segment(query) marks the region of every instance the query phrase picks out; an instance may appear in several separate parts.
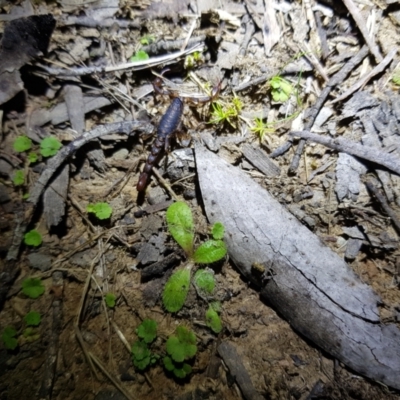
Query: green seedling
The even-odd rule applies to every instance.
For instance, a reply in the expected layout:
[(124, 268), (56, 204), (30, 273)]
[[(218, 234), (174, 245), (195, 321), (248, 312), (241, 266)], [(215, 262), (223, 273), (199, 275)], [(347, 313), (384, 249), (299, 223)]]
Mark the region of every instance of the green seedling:
[(14, 350), (18, 345), (18, 341), (16, 337), (17, 336), (17, 332), (13, 327), (9, 326), (6, 326), (4, 330), (1, 337), (5, 347), (9, 350)]
[(27, 296), (32, 299), (36, 299), (44, 293), (45, 289), (40, 279), (38, 278), (26, 278), (22, 283), (22, 292)]
[(17, 137), (13, 144), (13, 150), (19, 153), (24, 152), (31, 149), (32, 143), (31, 139), (28, 137), (24, 135), (22, 136)]
[(191, 269), (193, 266), (193, 262), (203, 264), (213, 263), (221, 259), (225, 256), (227, 251), (225, 243), (221, 239), (224, 233), (224, 228), (222, 224), (218, 223), (212, 227), (213, 240), (209, 240), (201, 244), (193, 253), (194, 243), (194, 227), (192, 214), (190, 209), (184, 202), (176, 202), (169, 207), (166, 214), (168, 228), (172, 236), (183, 249), (188, 257), (189, 262), (186, 268), (179, 270), (172, 274), (165, 286), (162, 297), (165, 308), (170, 312), (177, 312), (183, 307), (189, 290), (190, 284)]
[(24, 320), (27, 326), (37, 326), (40, 324), (41, 320), (41, 314), (38, 312), (34, 311), (30, 311), (29, 313), (24, 316)]
[(190, 268), (186, 268), (177, 271), (171, 275), (166, 284), (163, 293), (162, 297), (163, 303), (168, 312), (172, 312), (171, 313), (179, 311), (183, 306), (186, 300), (187, 295), (190, 287)]
[(42, 237), (40, 233), (36, 230), (31, 230), (24, 235), (24, 243), (30, 246), (32, 246), (37, 247), (41, 245), (42, 241)]
[(204, 61), (203, 56), (201, 52), (194, 52), (194, 53), (185, 57), (184, 66), (185, 69), (190, 69), (194, 67), (203, 63)]
[(145, 319), (139, 326), (137, 329), (137, 333), (138, 337), (142, 339), (144, 342), (148, 344), (154, 341), (157, 336), (157, 322), (151, 319)]
[(106, 303), (107, 307), (112, 308), (114, 308), (116, 303), (116, 297), (114, 293), (110, 293), (110, 292), (106, 294), (104, 298)]
[(50, 136), (44, 139), (40, 142), (40, 152), (43, 157), (47, 157), (54, 156), (62, 146), (61, 142), (55, 137)]
[(138, 369), (142, 371), (146, 369), (150, 365), (155, 363), (159, 359), (158, 355), (152, 353), (149, 348), (149, 344), (155, 340), (157, 336), (157, 324), (155, 320), (149, 319), (145, 319), (138, 327), (136, 331), (138, 336), (142, 340), (138, 340), (133, 343), (131, 351), (132, 355), (132, 359), (134, 366)]
[(223, 224), (219, 222), (217, 222), (212, 226), (211, 233), (212, 235), (215, 240), (222, 240), (225, 232), (225, 229)]
[(172, 236), (175, 240), (182, 248), (189, 257), (193, 254), (194, 230), (194, 226), (192, 214), (191, 210), (186, 203), (182, 202), (175, 202), (168, 208), (166, 213), (166, 217), (168, 228)]
[(130, 59), (131, 62), (136, 62), (145, 61), (145, 60), (149, 59), (149, 55), (144, 51), (142, 50), (138, 50)]
[(38, 160), (38, 154), (34, 152), (30, 152), (28, 155), (28, 161), (32, 164), (37, 162)]
[(266, 136), (274, 132), (276, 130), (273, 128), (273, 124), (269, 123), (265, 123), (263, 118), (255, 118), (253, 126), (250, 127), (250, 130), (259, 138), (260, 142), (262, 142)]
[(215, 124), (222, 124), (227, 123), (234, 128), (236, 128), (235, 122), (238, 120), (242, 107), (242, 103), (240, 99), (235, 95), (231, 103), (227, 104), (223, 104), (221, 101), (217, 101), (212, 104), (211, 118), (210, 123)]
[(166, 350), (168, 354), (163, 360), (165, 368), (169, 371), (174, 373), (175, 376), (182, 379), (192, 372), (191, 366), (184, 362), (193, 358), (197, 352), (196, 337), (192, 331), (184, 326), (178, 326), (176, 330), (176, 334), (169, 337), (166, 343)]
[(144, 36), (140, 39), (140, 43), (143, 45), (148, 45), (154, 42), (155, 40), (155, 36), (149, 34)]
[(392, 79), (393, 83), (399, 86), (400, 86), (400, 71), (398, 70), (396, 71), (395, 71), (393, 76)]
[(273, 77), (269, 82), (269, 86), (271, 87), (271, 95), (274, 101), (277, 102), (284, 102), (288, 100), (293, 90), (293, 87), (290, 82), (278, 75), (278, 76)]
[(88, 204), (87, 207), (87, 212), (90, 213), (94, 213), (97, 218), (101, 220), (107, 219), (111, 216), (112, 212), (112, 208), (108, 203), (102, 202), (97, 202), (99, 203), (92, 204)]
[(150, 351), (147, 344), (143, 341), (138, 340), (134, 342), (131, 349), (132, 359), (134, 366), (138, 369), (142, 371), (146, 369), (149, 365), (153, 364), (157, 361), (159, 357)]
[(15, 186), (20, 186), (24, 185), (25, 181), (25, 174), (24, 170), (18, 170), (14, 173), (12, 181)]
[(206, 324), (213, 332), (217, 333), (217, 334), (221, 332), (222, 328), (222, 322), (219, 316), (218, 311), (220, 310), (220, 306), (219, 302), (211, 303), (206, 313)]
[(197, 289), (206, 295), (210, 295), (213, 293), (215, 286), (215, 282), (214, 273), (212, 270), (206, 269), (200, 269), (196, 271), (193, 281)]

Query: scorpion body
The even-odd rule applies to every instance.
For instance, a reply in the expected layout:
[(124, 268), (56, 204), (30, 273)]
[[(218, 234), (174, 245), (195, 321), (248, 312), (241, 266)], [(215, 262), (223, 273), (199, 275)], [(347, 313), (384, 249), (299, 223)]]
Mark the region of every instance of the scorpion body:
[[(187, 97), (180, 97), (178, 93), (171, 92), (162, 88), (162, 81), (159, 77), (153, 81), (154, 91), (159, 94), (172, 96), (173, 99), (170, 105), (160, 121), (157, 131), (157, 136), (152, 146), (151, 152), (145, 164), (143, 171), (140, 175), (137, 185), (138, 192), (144, 191), (148, 183), (153, 166), (159, 161), (164, 151), (168, 151), (170, 143), (170, 139), (177, 129), (179, 125), (183, 113), (184, 99), (193, 103), (198, 104), (209, 102), (214, 100), (218, 95), (221, 88), (221, 82), (215, 87), (213, 89), (210, 96), (204, 96), (199, 98)], [(169, 69), (165, 69), (161, 74), (162, 75)]]
[(140, 175), (139, 180), (137, 185), (137, 189), (139, 192), (145, 189), (149, 179), (153, 166), (158, 162), (162, 155), (163, 150), (167, 151), (169, 147), (171, 136), (177, 129), (179, 125), (183, 111), (183, 101), (178, 97), (174, 98), (174, 99), (161, 119), (157, 131), (157, 136), (152, 146), (151, 152), (147, 160), (142, 173)]

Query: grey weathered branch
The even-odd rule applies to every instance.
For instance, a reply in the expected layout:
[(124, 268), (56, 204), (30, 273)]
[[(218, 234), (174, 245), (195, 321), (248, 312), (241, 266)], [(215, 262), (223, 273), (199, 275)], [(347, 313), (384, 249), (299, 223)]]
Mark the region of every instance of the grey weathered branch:
[[(261, 296), (270, 304), (301, 334), (357, 372), (394, 388), (400, 389), (398, 373), (400, 369), (400, 330), (393, 324), (386, 325), (381, 322), (377, 305), (381, 302), (379, 296), (350, 269), (344, 260), (322, 243), (319, 238), (304, 226), (264, 189), (237, 168), (230, 165), (200, 145), (196, 145), (196, 161), (200, 186), (207, 215), (211, 223), (218, 221), (223, 223), (227, 233), (225, 237), (230, 257), (238, 267), (243, 275), (261, 289)], [(258, 270), (251, 266), (255, 263), (262, 263), (266, 268), (265, 275), (260, 277)]]
[(356, 156), (383, 166), (400, 175), (400, 160), (396, 154), (386, 152), (371, 146), (366, 146), (340, 137), (334, 138), (323, 136), (306, 131), (295, 131), (289, 133), (289, 135), (312, 141), (318, 143), (335, 150)]

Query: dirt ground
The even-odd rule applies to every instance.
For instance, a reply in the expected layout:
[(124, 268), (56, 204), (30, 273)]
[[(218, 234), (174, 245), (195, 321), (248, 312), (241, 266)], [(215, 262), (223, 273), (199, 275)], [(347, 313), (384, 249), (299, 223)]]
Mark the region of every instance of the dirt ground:
[[(216, 334), (207, 325), (204, 316), (209, 304), (192, 283), (184, 306), (178, 313), (168, 313), (162, 303), (163, 288), (172, 271), (185, 265), (185, 257), (169, 233), (164, 213), (173, 200), (185, 201), (193, 211), (197, 245), (211, 236), (196, 175), (195, 162), (189, 138), (202, 141), (207, 147), (250, 175), (334, 251), (381, 297), (381, 322), (400, 324), (399, 235), (400, 179), (390, 166), (354, 158), (343, 160), (334, 149), (309, 141), (292, 171), (299, 139), (289, 139), (289, 131), (302, 131), (312, 109), (327, 87), (332, 91), (313, 125), (313, 132), (365, 142), (370, 119), (380, 135), (377, 146), (397, 156), (400, 151), (400, 82), (399, 55), (400, 10), (397, 2), (357, 1), (351, 14), (343, 2), (256, 1), (172, 1), (157, 2), (118, 0), (0, 1), (0, 32), (19, 18), (49, 14), (55, 18), (54, 32), (52, 18), (12, 26), (10, 37), (3, 33), (0, 60), (0, 268), (1, 299), (0, 324), (0, 398), (5, 400), (30, 399), (290, 399), (400, 399), (400, 392), (357, 374), (295, 332), (280, 315), (261, 300), (258, 291), (242, 277), (228, 256), (210, 265), (217, 284), (211, 299), (221, 302), (222, 331)], [(149, 154), (162, 116), (175, 98), (183, 99), (182, 123), (171, 141), (171, 149), (159, 162), (144, 191), (139, 193), (136, 186)], [(180, 380), (164, 368), (165, 342), (179, 325), (189, 327), (196, 335), (197, 354), (191, 361), (192, 373)], [(130, 348), (138, 338), (137, 328), (145, 318), (155, 320), (159, 329), (150, 349), (161, 358), (143, 371), (134, 367)], [(63, 147), (57, 155), (32, 161), (27, 153), (39, 150), (41, 140), (50, 135), (59, 139)], [(330, 80), (366, 43), (362, 30), (370, 31), (369, 53), (332, 87)], [(234, 375), (219, 351), (221, 343), (229, 343), (237, 353), (237, 364), (243, 367), (240, 377)], [(244, 150), (247, 144), (262, 151), (278, 172), (269, 173), (251, 159)], [(27, 278), (40, 278), (45, 292), (33, 300), (20, 289)], [(105, 201), (112, 206), (112, 216), (102, 220), (87, 212), (87, 205)], [(39, 247), (22, 243), (25, 231), (37, 230), (43, 239)], [(25, 135), (33, 141), (30, 151), (16, 151), (14, 140)], [(27, 331), (26, 316), (31, 310), (41, 313), (41, 323)], [(8, 349), (3, 335), (7, 326), (15, 329), (16, 348)], [(152, 83), (160, 73), (162, 94), (154, 94)], [(375, 195), (363, 184), (372, 176), (377, 182)], [(107, 292), (116, 296), (112, 308), (104, 302)], [(16, 182), (16, 171), (22, 171), (22, 183)], [(120, 124), (108, 132), (106, 124)], [(247, 395), (240, 381), (251, 387)], [(40, 181), (49, 170), (48, 181)]]

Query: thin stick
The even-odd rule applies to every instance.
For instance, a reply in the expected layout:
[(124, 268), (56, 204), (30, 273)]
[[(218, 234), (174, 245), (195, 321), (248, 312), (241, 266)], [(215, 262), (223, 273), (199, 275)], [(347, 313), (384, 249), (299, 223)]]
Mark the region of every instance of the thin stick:
[[(358, 53), (347, 62), (329, 81), (326, 86), (321, 93), (317, 101), (314, 105), (309, 111), (307, 121), (304, 127), (306, 130), (310, 130), (313, 125), (318, 114), (330, 93), (333, 88), (339, 84), (344, 81), (347, 76), (368, 54), (369, 50), (367, 46), (363, 46)], [(296, 171), (299, 165), (301, 155), (303, 151), (305, 144), (305, 140), (301, 140), (298, 145), (295, 155), (289, 168), (289, 174), (295, 174)]]
[(121, 70), (130, 69), (135, 71), (153, 67), (162, 64), (170, 62), (182, 56), (193, 53), (197, 51), (202, 51), (204, 45), (198, 45), (186, 50), (151, 58), (147, 60), (127, 63), (120, 64), (115, 66), (85, 67), (70, 69), (48, 67), (44, 65), (38, 64), (38, 66), (51, 75), (62, 76), (74, 76), (89, 75), (95, 73), (113, 72)]
[(363, 37), (371, 52), (374, 56), (377, 63), (379, 63), (382, 61), (382, 57), (376, 44), (373, 38), (369, 33), (364, 19), (361, 14), (358, 8), (352, 0), (343, 0), (343, 2), (349, 11), (357, 25)]
[(390, 218), (397, 229), (398, 232), (400, 232), (400, 221), (397, 216), (397, 215), (394, 210), (390, 207), (387, 201), (387, 200), (380, 190), (378, 181), (374, 178), (370, 177), (365, 183), (365, 184), (367, 188), (375, 197), (379, 202), (382, 208)]
[(359, 79), (359, 81), (355, 83), (352, 87), (347, 90), (340, 96), (334, 100), (328, 104), (333, 104), (337, 102), (341, 101), (348, 97), (357, 90), (362, 87), (373, 77), (384, 71), (386, 67), (390, 64), (397, 52), (397, 48), (393, 48), (385, 57), (381, 62), (381, 63), (374, 68), (367, 74)]
[(400, 160), (398, 155), (380, 150), (370, 146), (366, 146), (340, 137), (332, 139), (328, 137), (315, 134), (308, 131), (296, 131), (288, 133), (289, 135), (299, 137), (305, 140), (310, 140), (316, 143), (322, 144), (325, 146), (340, 152), (344, 152), (381, 165), (400, 175)]

